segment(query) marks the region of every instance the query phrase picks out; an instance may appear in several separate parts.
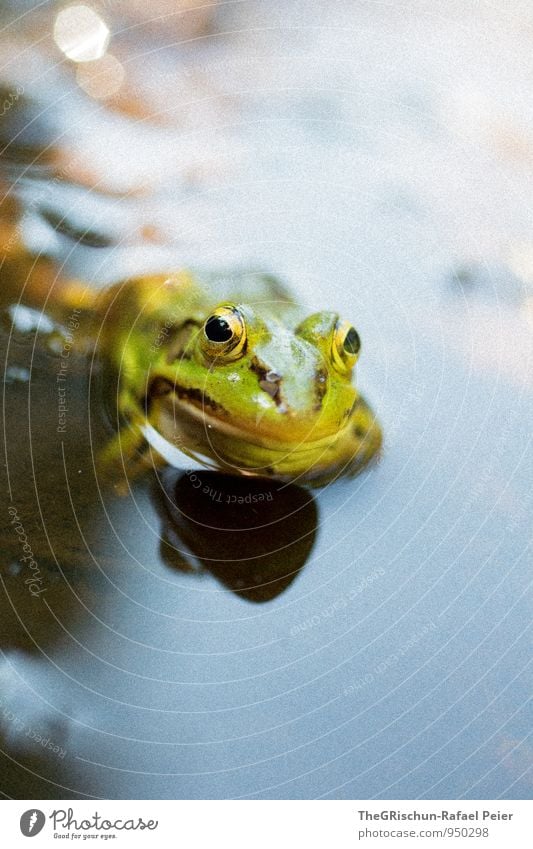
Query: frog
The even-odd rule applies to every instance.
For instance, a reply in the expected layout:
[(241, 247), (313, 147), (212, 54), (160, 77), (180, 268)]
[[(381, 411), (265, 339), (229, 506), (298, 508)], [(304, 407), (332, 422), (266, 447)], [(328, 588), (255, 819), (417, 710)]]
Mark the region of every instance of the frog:
[[(361, 353), (361, 339), (353, 324), (333, 310), (304, 311), (283, 282), (271, 273), (248, 271), (207, 272), (183, 269), (175, 271), (135, 276), (98, 290), (78, 280), (51, 285), (46, 308), (59, 318), (75, 310), (81, 329), (73, 335), (74, 341), (93, 341), (92, 370), (97, 376), (113, 433), (97, 458), (100, 472), (112, 478), (122, 470), (130, 480), (152, 467), (183, 464), (184, 455), (204, 467), (235, 475), (260, 476), (317, 488), (343, 476), (354, 476), (380, 455), (383, 434), (375, 414), (355, 385), (355, 367)], [(23, 268), (28, 292), (41, 262), (20, 263)], [(49, 283), (52, 278), (49, 263), (40, 277)]]

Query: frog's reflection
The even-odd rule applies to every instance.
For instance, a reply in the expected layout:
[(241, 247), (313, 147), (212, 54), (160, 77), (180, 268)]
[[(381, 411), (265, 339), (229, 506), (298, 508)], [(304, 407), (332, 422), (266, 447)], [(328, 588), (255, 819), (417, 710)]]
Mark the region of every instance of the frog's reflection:
[(270, 601), (287, 589), (306, 562), (314, 544), (317, 522), (317, 510), (315, 500), (309, 492), (295, 485), (284, 485), (264, 478), (234, 477), (207, 471), (183, 472), (167, 469), (160, 474), (158, 500), (163, 521), (161, 556), (168, 565), (185, 571), (208, 570), (225, 586), (249, 601), (256, 602)]

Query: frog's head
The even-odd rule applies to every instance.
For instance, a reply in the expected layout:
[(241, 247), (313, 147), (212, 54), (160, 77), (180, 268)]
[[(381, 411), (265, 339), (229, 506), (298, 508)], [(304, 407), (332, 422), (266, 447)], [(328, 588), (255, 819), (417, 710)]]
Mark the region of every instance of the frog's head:
[[(173, 386), (159, 404), (159, 427), (188, 453), (209, 458), (212, 464), (227, 471), (271, 475), (286, 479), (315, 480), (332, 476), (332, 471), (353, 463), (355, 454), (361, 454), (361, 438), (369, 432), (371, 419), (353, 384), (353, 371), (360, 352), (360, 339), (354, 327), (331, 312), (314, 313), (292, 327), (271, 317), (259, 308), (241, 304), (224, 303), (218, 306), (191, 332), (187, 343), (173, 360)], [(371, 453), (376, 451), (375, 438)]]

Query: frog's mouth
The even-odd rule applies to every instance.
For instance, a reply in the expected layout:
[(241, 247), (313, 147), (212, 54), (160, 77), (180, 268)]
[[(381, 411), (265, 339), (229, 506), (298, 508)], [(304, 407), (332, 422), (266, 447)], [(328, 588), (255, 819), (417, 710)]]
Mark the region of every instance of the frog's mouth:
[(216, 414), (174, 395), (171, 401), (163, 397), (159, 400), (157, 413), (153, 420), (158, 428), (154, 432), (168, 442), (175, 452), (172, 457), (154, 443), (154, 434), (144, 434), (155, 449), (171, 464), (179, 466), (184, 460), (175, 458), (176, 450), (197, 460), (201, 465), (233, 474), (275, 477), (279, 480), (308, 482), (318, 484), (343, 473), (355, 473), (375, 455), (381, 445), (381, 431), (365, 402), (361, 398), (361, 409), (370, 414), (365, 427), (361, 429), (361, 416), (356, 417), (357, 407), (341, 430), (319, 438), (288, 442), (270, 438), (257, 432), (221, 419)]

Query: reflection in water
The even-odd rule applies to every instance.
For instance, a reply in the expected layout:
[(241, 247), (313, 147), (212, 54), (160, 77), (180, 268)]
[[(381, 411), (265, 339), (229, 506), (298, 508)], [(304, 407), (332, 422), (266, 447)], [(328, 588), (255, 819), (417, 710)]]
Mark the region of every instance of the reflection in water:
[(306, 563), (314, 543), (317, 524), (317, 506), (311, 493), (295, 485), (284, 486), (262, 478), (239, 478), (208, 471), (181, 473), (173, 469), (165, 469), (160, 478), (161, 488), (159, 499), (163, 521), (161, 556), (168, 565), (186, 571), (192, 571), (187, 554), (213, 574), (222, 584), (249, 601), (256, 602), (270, 601), (286, 590)]

